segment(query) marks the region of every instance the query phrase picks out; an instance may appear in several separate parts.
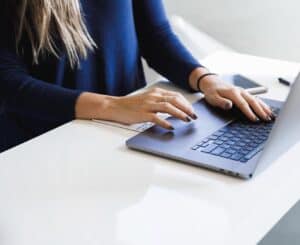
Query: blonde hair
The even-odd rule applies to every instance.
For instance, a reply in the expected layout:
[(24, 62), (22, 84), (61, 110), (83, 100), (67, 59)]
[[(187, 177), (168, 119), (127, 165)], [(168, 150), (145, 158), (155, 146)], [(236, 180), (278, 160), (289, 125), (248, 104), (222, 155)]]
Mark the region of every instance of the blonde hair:
[(19, 0), (17, 6), (17, 18), (18, 20), (16, 32), (16, 41), (17, 49), (25, 33), (31, 44), (33, 60), (33, 63), (38, 64), (40, 56), (51, 54), (57, 57), (60, 57), (59, 53), (63, 47), (72, 68), (79, 63), (80, 58), (86, 58), (89, 50), (93, 50), (96, 46), (87, 29), (81, 12), (81, 6), (79, 0)]

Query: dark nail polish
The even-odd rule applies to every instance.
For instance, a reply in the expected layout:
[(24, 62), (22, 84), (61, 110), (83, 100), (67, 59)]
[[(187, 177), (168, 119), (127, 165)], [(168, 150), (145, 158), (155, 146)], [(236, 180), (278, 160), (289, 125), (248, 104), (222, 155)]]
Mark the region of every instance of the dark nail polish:
[(195, 114), (192, 114), (192, 118), (195, 120), (199, 119), (197, 118), (199, 117)]
[(230, 103), (226, 103), (225, 106), (225, 110), (230, 110), (232, 108), (232, 104)]
[(271, 118), (276, 119), (276, 116), (273, 112), (271, 115)]
[(170, 125), (169, 130), (173, 130), (172, 131), (175, 129), (173, 128), (175, 127), (171, 126)]
[(186, 121), (189, 122), (191, 122), (191, 119), (188, 117), (186, 117)]

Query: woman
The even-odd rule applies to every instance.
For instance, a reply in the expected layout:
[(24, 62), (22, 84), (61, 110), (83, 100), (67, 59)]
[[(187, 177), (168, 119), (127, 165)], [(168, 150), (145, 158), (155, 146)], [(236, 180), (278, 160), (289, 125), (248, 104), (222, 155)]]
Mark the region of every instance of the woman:
[(160, 89), (155, 89), (140, 95), (128, 96), (125, 95), (144, 86), (145, 82), (141, 61), (141, 57), (145, 58), (149, 65), (161, 74), (181, 87), (197, 91), (201, 90), (209, 103), (227, 110), (234, 104), (252, 121), (263, 120), (271, 120), (272, 113), (268, 106), (245, 91), (225, 84), (216, 76), (200, 65), (183, 46), (170, 28), (161, 0), (91, 0), (87, 1), (73, 0), (2, 0), (1, 27), (2, 37), (0, 43), (0, 92), (2, 108), (1, 120), (2, 150), (6, 149), (71, 120), (75, 118), (86, 119), (94, 118), (119, 122), (128, 124), (147, 121), (151, 121), (167, 129), (173, 129), (169, 122), (156, 116), (156, 112), (165, 112), (186, 122), (197, 119), (192, 107), (180, 94)]

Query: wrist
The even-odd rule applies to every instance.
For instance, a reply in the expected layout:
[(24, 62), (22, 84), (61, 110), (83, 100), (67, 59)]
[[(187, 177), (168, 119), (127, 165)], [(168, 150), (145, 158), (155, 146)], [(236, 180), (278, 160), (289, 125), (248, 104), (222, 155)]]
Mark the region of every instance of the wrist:
[(109, 96), (93, 93), (88, 92), (85, 92), (81, 93), (76, 102), (75, 109), (75, 117), (78, 119), (101, 119), (105, 120), (109, 118), (110, 113), (110, 109), (112, 106), (113, 101), (114, 101), (118, 98), (116, 97)]
[(204, 92), (211, 82), (212, 81), (211, 76), (215, 76), (218, 74), (212, 73), (206, 68), (204, 67), (200, 67), (198, 68), (197, 68), (191, 73), (189, 82), (190, 84), (190, 86), (193, 90), (198, 91)]
[(191, 88), (195, 91), (199, 91), (199, 89), (197, 85), (198, 81), (199, 78), (205, 74), (209, 73), (210, 72), (207, 68), (203, 67), (199, 67), (195, 69), (194, 69), (190, 75), (189, 80), (189, 84)]

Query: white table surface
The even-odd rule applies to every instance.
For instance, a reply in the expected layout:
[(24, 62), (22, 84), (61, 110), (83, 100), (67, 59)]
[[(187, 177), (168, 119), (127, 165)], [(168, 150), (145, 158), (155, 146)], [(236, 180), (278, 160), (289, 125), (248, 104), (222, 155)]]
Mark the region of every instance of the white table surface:
[[(99, 244), (104, 245), (134, 245), (231, 244), (256, 244), (264, 235), (300, 197), (300, 185), (299, 144), (295, 146), (265, 171), (248, 181), (233, 178), (199, 168), (189, 166), (170, 160), (128, 150), (125, 145), (125, 140), (134, 135), (134, 132), (88, 121), (74, 121), (0, 155), (0, 245), (60, 245), (64, 244), (81, 245)], [(217, 53), (207, 58), (203, 63), (217, 72), (232, 72), (239, 71), (263, 82), (271, 88), (269, 96), (284, 99), (289, 89), (277, 83), (276, 77), (280, 75), (294, 76), (298, 70), (299, 64), (277, 61), (230, 53)]]

